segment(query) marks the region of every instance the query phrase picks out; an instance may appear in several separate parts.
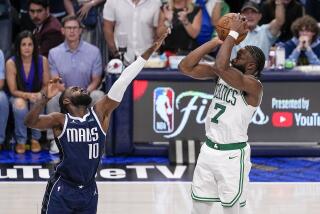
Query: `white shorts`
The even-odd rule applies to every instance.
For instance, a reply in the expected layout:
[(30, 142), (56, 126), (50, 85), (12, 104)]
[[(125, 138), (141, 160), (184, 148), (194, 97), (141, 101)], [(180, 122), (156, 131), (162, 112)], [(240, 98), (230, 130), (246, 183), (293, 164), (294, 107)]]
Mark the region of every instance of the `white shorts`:
[(240, 206), (244, 206), (246, 202), (246, 198), (249, 181), (249, 173), (251, 168), (250, 155), (250, 147), (248, 143), (243, 149), (229, 150), (218, 150), (210, 148), (204, 143), (201, 148), (196, 167), (194, 172), (191, 193), (193, 199), (195, 200), (209, 202), (221, 202), (222, 206), (228, 207), (232, 207), (236, 202), (240, 201)]

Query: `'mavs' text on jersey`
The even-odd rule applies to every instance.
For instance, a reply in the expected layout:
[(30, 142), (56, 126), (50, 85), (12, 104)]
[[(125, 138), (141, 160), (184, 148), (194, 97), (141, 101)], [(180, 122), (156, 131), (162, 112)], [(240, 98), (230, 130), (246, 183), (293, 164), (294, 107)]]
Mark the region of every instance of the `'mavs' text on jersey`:
[(97, 126), (93, 128), (68, 128), (66, 129), (68, 142), (93, 142), (98, 140), (99, 139)]

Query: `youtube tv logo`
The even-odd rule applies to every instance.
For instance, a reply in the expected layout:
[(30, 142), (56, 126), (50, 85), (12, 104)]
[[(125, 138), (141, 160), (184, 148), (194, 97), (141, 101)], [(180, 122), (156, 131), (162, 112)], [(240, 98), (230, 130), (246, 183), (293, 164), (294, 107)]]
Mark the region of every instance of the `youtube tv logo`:
[(291, 127), (293, 124), (293, 113), (289, 112), (274, 112), (272, 116), (272, 125), (275, 127)]

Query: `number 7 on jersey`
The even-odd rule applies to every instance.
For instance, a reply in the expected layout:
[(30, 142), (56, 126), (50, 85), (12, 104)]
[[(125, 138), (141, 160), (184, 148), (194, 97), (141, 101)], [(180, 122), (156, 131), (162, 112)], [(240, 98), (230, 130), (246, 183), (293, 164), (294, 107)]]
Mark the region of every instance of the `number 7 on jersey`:
[(221, 115), (225, 112), (226, 108), (227, 107), (218, 103), (215, 103), (214, 109), (218, 110), (216, 114), (212, 119), (211, 117), (211, 122), (218, 124), (219, 121), (218, 120)]

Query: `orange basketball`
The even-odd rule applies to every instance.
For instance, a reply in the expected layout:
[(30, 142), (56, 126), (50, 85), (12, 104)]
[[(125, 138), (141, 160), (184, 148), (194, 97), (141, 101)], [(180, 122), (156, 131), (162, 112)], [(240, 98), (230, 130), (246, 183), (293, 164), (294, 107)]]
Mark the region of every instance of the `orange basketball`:
[[(236, 15), (236, 13), (227, 13), (219, 19), (217, 26), (216, 24), (216, 29), (218, 36), (220, 40), (224, 41), (228, 35), (229, 34), (231, 21), (234, 15)], [(247, 35), (247, 33), (240, 35), (239, 36), (235, 43), (238, 44), (242, 41), (244, 40)]]

